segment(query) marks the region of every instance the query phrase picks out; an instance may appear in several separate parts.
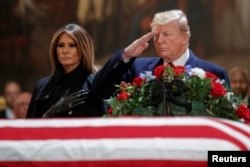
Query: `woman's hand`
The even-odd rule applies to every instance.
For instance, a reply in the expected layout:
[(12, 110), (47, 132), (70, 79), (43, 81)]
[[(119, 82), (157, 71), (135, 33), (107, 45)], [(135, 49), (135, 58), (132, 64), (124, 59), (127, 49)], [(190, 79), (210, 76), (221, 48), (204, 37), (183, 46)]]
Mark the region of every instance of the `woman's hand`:
[(62, 96), (56, 104), (49, 108), (43, 116), (43, 118), (54, 117), (59, 114), (65, 112), (69, 111), (73, 108), (85, 103), (85, 102), (88, 97), (88, 92), (85, 90), (81, 90), (73, 93), (69, 95), (68, 94), (69, 91), (67, 90), (65, 94), (65, 95)]

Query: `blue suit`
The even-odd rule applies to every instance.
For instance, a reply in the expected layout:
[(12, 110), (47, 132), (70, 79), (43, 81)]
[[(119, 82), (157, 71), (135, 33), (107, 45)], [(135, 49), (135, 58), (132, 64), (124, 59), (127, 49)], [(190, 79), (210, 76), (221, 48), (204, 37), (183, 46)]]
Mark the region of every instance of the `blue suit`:
[[(156, 66), (163, 64), (163, 60), (159, 57), (153, 57), (135, 58), (131, 59), (128, 63), (123, 63), (122, 56), (123, 50), (120, 50), (105, 64), (103, 68), (98, 71), (95, 77), (93, 84), (93, 90), (97, 91), (96, 93), (100, 94), (104, 98), (108, 98), (113, 95), (113, 94), (116, 89), (115, 84), (119, 84), (121, 81), (130, 82), (141, 73), (148, 71), (153, 71)], [(190, 55), (188, 60), (185, 65), (190, 65), (193, 67), (198, 67), (203, 69), (216, 75), (221, 79), (225, 80), (226, 84), (230, 87), (229, 79), (226, 71), (221, 67), (217, 65), (207, 61), (201, 59), (194, 55), (194, 54), (190, 49), (189, 51)]]

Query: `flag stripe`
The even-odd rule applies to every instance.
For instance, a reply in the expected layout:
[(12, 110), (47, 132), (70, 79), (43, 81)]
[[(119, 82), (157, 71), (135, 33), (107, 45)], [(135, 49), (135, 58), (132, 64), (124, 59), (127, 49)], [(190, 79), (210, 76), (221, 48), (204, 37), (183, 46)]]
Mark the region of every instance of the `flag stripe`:
[(121, 159), (128, 160), (154, 159), (163, 160), (199, 160), (207, 160), (207, 151), (203, 150), (241, 150), (238, 146), (226, 140), (212, 139), (208, 139), (204, 138), (198, 139), (161, 138), (155, 138), (147, 139), (141, 138), (143, 139), (106, 139), (84, 140), (52, 140), (30, 141), (0, 141), (0, 161), (4, 161), (8, 160), (17, 161), (21, 160), (26, 161), (38, 161), (43, 160), (47, 161), (56, 160), (60, 161), (75, 160), (117, 160)]
[(0, 162), (0, 166), (3, 167), (15, 167), (19, 166), (34, 167), (52, 167), (50, 166), (57, 167), (77, 167), (81, 166), (88, 167), (98, 167), (102, 166), (115, 167), (153, 167), (151, 166), (162, 167), (170, 166), (173, 167), (207, 167), (207, 162), (203, 161), (191, 161), (193, 160), (188, 161), (184, 161), (166, 160), (128, 160), (116, 160), (114, 161), (73, 161), (69, 162), (63, 161), (58, 161), (46, 162), (42, 161), (38, 162), (32, 162), (28, 161), (24, 162), (10, 162), (12, 161), (6, 162)]
[[(77, 119), (28, 119), (8, 120), (4, 119), (0, 120), (0, 127), (25, 127), (29, 128), (34, 127), (56, 127), (61, 128), (68, 127), (91, 126), (97, 127), (100, 126), (112, 126), (116, 125), (123, 126), (152, 126), (150, 125), (157, 126), (164, 126), (171, 125), (169, 126), (177, 125), (181, 126), (182, 125), (212, 125), (213, 122), (220, 122), (222, 119), (211, 117), (156, 117), (138, 117), (130, 116), (132, 117), (128, 117), (106, 118), (99, 118)], [(230, 124), (238, 124), (236, 123), (238, 122), (229, 120)]]
[(241, 122), (234, 122), (233, 125), (231, 121), (230, 123), (228, 120), (220, 119), (222, 120), (216, 120), (219, 122), (235, 130), (236, 131), (237, 131), (243, 134), (249, 138), (250, 138), (250, 135), (249, 126), (247, 126)]
[[(121, 162), (128, 166), (147, 166), (148, 164), (156, 166), (160, 165), (171, 166), (180, 165), (186, 163), (192, 166), (206, 164), (208, 151), (224, 150), (232, 150), (241, 151), (250, 150), (250, 126), (234, 121), (209, 117), (155, 117), (151, 118), (147, 117), (123, 117), (121, 118), (99, 118), (77, 119), (36, 119), (14, 120), (0, 120), (0, 166), (26, 164), (28, 167), (32, 164), (41, 165), (59, 165), (64, 166), (68, 164), (82, 165), (92, 167), (96, 165), (111, 166), (122, 166)], [(173, 165), (165, 165), (171, 163)]]
[(76, 138), (117, 138), (132, 137), (130, 138), (145, 137), (195, 137), (225, 137), (229, 140), (233, 138), (226, 133), (217, 128), (206, 126), (191, 126), (185, 125), (187, 126), (129, 126), (127, 127), (123, 126), (101, 127), (67, 127), (63, 128), (50, 128), (46, 127), (34, 128), (1, 128), (1, 133), (0, 139), (5, 140), (7, 139), (12, 140), (34, 139), (32, 140), (41, 139), (52, 139), (57, 138), (70, 139), (73, 135), (75, 139)]
[(247, 149), (235, 136), (231, 136), (217, 128), (205, 126), (153, 126), (139, 127), (131, 126), (127, 127), (123, 126), (122, 127), (118, 126), (111, 127), (83, 127), (63, 128), (63, 130), (60, 128), (1, 128), (1, 135), (0, 140), (25, 140), (30, 139), (30, 140), (53, 139), (70, 139), (73, 137), (74, 139), (87, 138), (85, 139), (108, 138), (141, 138), (150, 137), (148, 138), (157, 137), (164, 137), (187, 138), (213, 138), (224, 139), (234, 143), (238, 145), (241, 149), (245, 150)]

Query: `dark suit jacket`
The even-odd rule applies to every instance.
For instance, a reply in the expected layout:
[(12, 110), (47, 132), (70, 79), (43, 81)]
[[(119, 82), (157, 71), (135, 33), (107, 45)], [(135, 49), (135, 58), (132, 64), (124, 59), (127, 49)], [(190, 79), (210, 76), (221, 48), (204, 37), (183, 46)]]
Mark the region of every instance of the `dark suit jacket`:
[[(95, 77), (93, 85), (93, 89), (97, 91), (101, 95), (105, 98), (112, 96), (116, 88), (114, 85), (120, 83), (120, 81), (130, 82), (141, 73), (148, 71), (152, 71), (157, 66), (163, 64), (163, 59), (156, 57), (132, 58), (128, 63), (124, 63), (121, 56), (124, 50), (120, 50), (105, 64), (103, 68), (99, 70)], [(194, 53), (189, 49), (190, 56), (188, 60), (185, 65), (190, 65), (193, 67), (198, 67), (203, 69), (216, 75), (221, 79), (224, 79), (228, 86), (229, 89), (230, 85), (229, 79), (226, 71), (221, 67), (217, 65), (207, 61), (201, 59), (194, 55)]]
[(0, 118), (7, 118), (6, 114), (6, 110), (4, 109), (5, 110), (1, 110), (0, 113)]

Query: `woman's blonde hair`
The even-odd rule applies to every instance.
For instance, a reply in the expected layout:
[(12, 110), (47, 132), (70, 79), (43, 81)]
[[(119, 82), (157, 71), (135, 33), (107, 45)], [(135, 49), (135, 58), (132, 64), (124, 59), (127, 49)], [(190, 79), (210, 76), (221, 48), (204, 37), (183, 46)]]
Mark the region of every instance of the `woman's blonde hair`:
[(97, 71), (95, 66), (94, 63), (94, 46), (93, 41), (91, 37), (84, 28), (76, 24), (67, 24), (56, 31), (51, 41), (50, 46), (49, 54), (50, 56), (50, 60), (52, 68), (52, 73), (53, 75), (56, 71), (58, 66), (60, 66), (60, 63), (58, 59), (56, 49), (58, 40), (61, 34), (66, 33), (70, 35), (74, 40), (77, 46), (77, 48), (80, 58), (79, 58), (84, 69), (92, 73), (94, 73)]
[(151, 24), (151, 28), (156, 25), (162, 25), (168, 23), (172, 21), (176, 21), (179, 27), (180, 31), (186, 33), (190, 38), (191, 32), (190, 34), (190, 29), (189, 27), (187, 18), (184, 12), (180, 10), (176, 9), (177, 10), (172, 10), (161, 12), (155, 14)]

